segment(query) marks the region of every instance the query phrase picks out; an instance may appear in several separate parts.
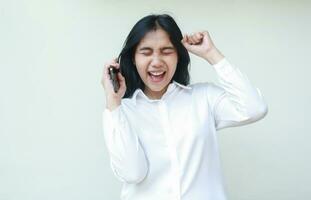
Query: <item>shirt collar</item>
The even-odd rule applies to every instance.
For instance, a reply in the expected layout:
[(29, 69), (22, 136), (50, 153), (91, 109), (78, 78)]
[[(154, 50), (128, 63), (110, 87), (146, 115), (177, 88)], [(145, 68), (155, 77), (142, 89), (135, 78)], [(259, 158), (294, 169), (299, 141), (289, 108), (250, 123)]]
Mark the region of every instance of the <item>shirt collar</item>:
[[(187, 86), (179, 83), (174, 80), (173, 79), (172, 83), (170, 83), (168, 87), (166, 92), (163, 94), (169, 93), (178, 86), (178, 87), (188, 90), (192, 89), (193, 88), (189, 85)], [(136, 89), (131, 98), (135, 105), (136, 105), (136, 100), (137, 102), (138, 95), (140, 95), (148, 99), (148, 98), (140, 88)], [(156, 100), (150, 100), (153, 101), (158, 101)]]

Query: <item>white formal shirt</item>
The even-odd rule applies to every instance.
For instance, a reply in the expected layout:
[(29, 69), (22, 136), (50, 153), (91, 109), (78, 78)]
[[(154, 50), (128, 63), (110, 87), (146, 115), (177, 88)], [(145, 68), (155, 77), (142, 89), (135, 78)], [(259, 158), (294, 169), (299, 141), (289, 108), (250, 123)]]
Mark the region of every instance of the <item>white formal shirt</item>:
[(103, 113), (103, 127), (106, 145), (110, 156), (110, 165), (114, 174), (123, 184), (121, 195), (121, 200), (226, 200), (226, 186), (223, 177), (216, 131), (223, 128), (244, 125), (254, 122), (264, 117), (267, 112), (267, 106), (259, 90), (252, 86), (246, 75), (241, 73), (239, 69), (232, 65), (225, 58), (213, 66), (219, 78), (219, 86), (213, 83), (207, 82), (196, 83), (185, 86), (175, 82), (171, 83), (161, 99), (153, 100), (148, 98), (141, 89), (137, 89), (131, 98), (122, 99), (121, 105), (111, 111), (106, 108)]

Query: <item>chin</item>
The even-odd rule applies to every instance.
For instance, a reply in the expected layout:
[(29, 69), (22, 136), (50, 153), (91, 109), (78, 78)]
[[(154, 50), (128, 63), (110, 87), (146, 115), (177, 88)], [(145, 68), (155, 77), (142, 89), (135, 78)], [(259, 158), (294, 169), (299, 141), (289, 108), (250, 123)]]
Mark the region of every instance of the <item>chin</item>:
[(154, 84), (150, 84), (146, 86), (152, 91), (157, 92), (163, 91), (162, 90), (168, 85), (166, 84), (160, 84), (156, 86)]
[(166, 86), (160, 86), (158, 87), (149, 87), (151, 91), (158, 92), (162, 91), (165, 87)]

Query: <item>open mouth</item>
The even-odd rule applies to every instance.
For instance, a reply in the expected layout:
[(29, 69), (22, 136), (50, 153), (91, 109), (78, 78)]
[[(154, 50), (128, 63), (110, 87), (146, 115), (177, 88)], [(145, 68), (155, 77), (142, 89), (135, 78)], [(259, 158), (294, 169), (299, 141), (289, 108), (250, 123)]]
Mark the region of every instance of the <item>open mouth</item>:
[(148, 72), (149, 77), (150, 77), (153, 82), (159, 82), (163, 80), (165, 75), (166, 71), (161, 71), (163, 72)]

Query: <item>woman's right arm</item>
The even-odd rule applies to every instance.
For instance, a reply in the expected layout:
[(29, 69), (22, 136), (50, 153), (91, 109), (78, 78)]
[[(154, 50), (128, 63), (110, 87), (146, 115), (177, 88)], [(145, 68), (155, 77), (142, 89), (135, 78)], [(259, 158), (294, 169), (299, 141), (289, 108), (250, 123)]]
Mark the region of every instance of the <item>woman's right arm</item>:
[(116, 177), (120, 180), (124, 182), (131, 183), (138, 183), (142, 181), (145, 177), (148, 171), (148, 166), (145, 154), (135, 130), (130, 124), (126, 116), (123, 111), (123, 107), (120, 105), (112, 111), (106, 108), (103, 113), (103, 127), (106, 145), (110, 156), (110, 161), (111, 167)]
[(108, 67), (111, 65), (119, 69), (119, 64), (113, 59), (111, 62), (106, 64), (101, 82), (105, 90), (106, 96), (106, 106), (103, 115), (103, 128), (105, 141), (110, 157), (110, 163), (112, 170), (117, 178), (123, 182), (132, 183), (139, 183), (144, 179), (148, 171), (148, 163), (145, 154), (135, 130), (131, 125), (124, 112), (121, 104), (121, 100), (125, 93), (126, 89), (125, 80), (121, 73), (118, 73), (118, 80), (120, 84), (120, 87), (117, 93), (114, 92), (108, 71)]

